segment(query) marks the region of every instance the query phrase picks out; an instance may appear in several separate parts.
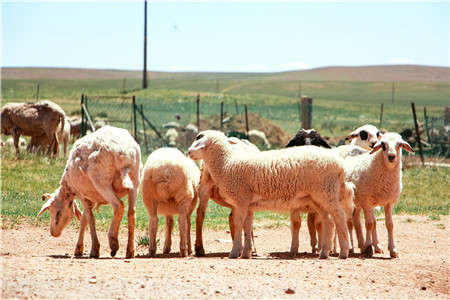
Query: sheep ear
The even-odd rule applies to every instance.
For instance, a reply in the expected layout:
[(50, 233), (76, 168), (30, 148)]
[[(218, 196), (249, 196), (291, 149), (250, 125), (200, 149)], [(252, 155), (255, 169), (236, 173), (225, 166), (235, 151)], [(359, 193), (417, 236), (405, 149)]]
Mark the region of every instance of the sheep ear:
[(47, 193), (45, 193), (42, 197), (42, 201), (46, 201), (46, 198), (51, 198), (51, 194)]
[(295, 143), (295, 138), (292, 138), (285, 147), (286, 148), (296, 146)]
[(414, 151), (411, 147), (407, 142), (404, 141), (400, 143), (400, 147), (411, 153), (414, 153)]
[(232, 140), (234, 139), (228, 138), (228, 142), (232, 145), (236, 144), (236, 141)]
[(346, 140), (350, 140), (355, 138), (358, 137), (359, 133), (358, 131), (355, 131), (351, 133), (344, 139)]
[(331, 149), (331, 147), (327, 142), (325, 139), (321, 138), (319, 139), (319, 143), (322, 147), (326, 148)]
[(51, 205), (53, 201), (53, 199), (49, 199), (42, 207), (40, 212), (38, 213), (37, 217), (38, 217), (44, 213)]
[(379, 140), (374, 146), (373, 149), (368, 153), (372, 154), (379, 150), (382, 146), (382, 144)]
[(79, 208), (77, 203), (74, 199), (73, 203), (73, 207), (76, 218), (80, 221), (81, 219), (82, 213)]

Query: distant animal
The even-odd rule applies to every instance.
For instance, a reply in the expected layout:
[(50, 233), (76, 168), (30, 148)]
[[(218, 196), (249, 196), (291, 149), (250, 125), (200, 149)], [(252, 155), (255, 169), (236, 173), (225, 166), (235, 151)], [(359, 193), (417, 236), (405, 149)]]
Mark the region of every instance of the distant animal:
[(304, 130), (306, 129), (302, 129), (297, 132), (297, 133), (288, 143), (285, 148), (296, 146), (310, 145), (321, 146), (325, 148), (331, 149), (331, 147), (328, 143), (316, 130), (312, 129)]
[(72, 142), (81, 137), (81, 132), (82, 118), (78, 116), (73, 116), (75, 117), (68, 117), (67, 119), (70, 124), (70, 134), (72, 137)]
[[(71, 126), (66, 116), (66, 118), (63, 129), (59, 123), (58, 128), (57, 135), (58, 141), (63, 143), (63, 147), (64, 157), (68, 156), (67, 155), (68, 147)], [(31, 151), (35, 152), (41, 149), (43, 150), (48, 147), (49, 141), (45, 135), (40, 135), (42, 136), (37, 136), (31, 137), (30, 142), (27, 148), (30, 152)], [(56, 155), (59, 156), (60, 150), (59, 145), (56, 150)]]
[(65, 113), (61, 107), (52, 101), (46, 100), (41, 100), (35, 103), (6, 103), (1, 110), (1, 133), (7, 135), (12, 135), (14, 141), (14, 145), (16, 149), (16, 155), (19, 156), (19, 148), (18, 144), (20, 136), (23, 135), (32, 137), (45, 134), (49, 142), (47, 153), (48, 157), (53, 150), (53, 154), (56, 154), (56, 150), (58, 147), (58, 139), (56, 135), (60, 122), (64, 128), (65, 118)]
[(255, 145), (260, 148), (264, 148), (266, 149), (271, 147), (271, 145), (266, 136), (264, 132), (257, 130), (250, 130), (248, 133), (248, 140)]

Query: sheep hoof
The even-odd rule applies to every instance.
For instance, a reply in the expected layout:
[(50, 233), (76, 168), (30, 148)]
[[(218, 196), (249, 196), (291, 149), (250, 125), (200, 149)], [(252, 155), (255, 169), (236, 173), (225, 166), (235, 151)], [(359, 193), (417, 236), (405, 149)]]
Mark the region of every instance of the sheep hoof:
[(99, 253), (95, 253), (91, 252), (90, 255), (91, 258), (99, 258)]
[(375, 251), (374, 252), (379, 254), (383, 254), (384, 253), (382, 249), (377, 245), (375, 246), (374, 247)]
[(321, 251), (319, 257), (319, 259), (328, 259), (328, 255), (329, 256), (325, 251)]
[(341, 251), (339, 255), (339, 259), (347, 259), (348, 257), (348, 251)]
[(364, 256), (367, 258), (372, 258), (373, 256), (373, 250), (371, 245), (367, 247), (364, 252)]
[(236, 259), (240, 256), (238, 254), (240, 253), (236, 254), (234, 253), (230, 253), (229, 258), (232, 259)]
[(398, 252), (395, 248), (394, 250), (391, 250), (390, 253), (390, 257), (393, 258), (398, 258), (399, 256)]
[(111, 254), (111, 257), (115, 257), (116, 253), (117, 255), (117, 250), (112, 250), (110, 254)]
[(129, 258), (134, 258), (135, 256), (135, 251), (133, 250), (127, 250), (126, 256), (127, 260)]
[(354, 248), (350, 248), (352, 249), (349, 249), (349, 254), (354, 254), (355, 252), (354, 253)]
[(83, 255), (83, 250), (85, 249), (81, 248), (77, 248), (76, 250), (75, 248), (74, 255), (74, 256), (78, 257), (82, 257)]
[(149, 257), (155, 257), (156, 255), (156, 250), (149, 250)]
[(203, 247), (195, 247), (195, 255), (198, 257), (204, 257), (205, 255), (205, 251)]
[(180, 256), (183, 257), (187, 257), (188, 256), (187, 249), (183, 249), (181, 250), (180, 248)]

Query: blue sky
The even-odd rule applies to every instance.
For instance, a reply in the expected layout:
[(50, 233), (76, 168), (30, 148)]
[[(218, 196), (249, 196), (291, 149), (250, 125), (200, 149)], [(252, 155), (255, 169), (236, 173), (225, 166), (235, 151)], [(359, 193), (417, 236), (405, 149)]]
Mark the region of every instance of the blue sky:
[[(331, 66), (347, 66), (405, 64), (416, 64), (449, 67), (449, 2), (257, 2), (189, 2), (158, 2), (148, 1), (148, 70), (157, 71), (273, 72)], [(100, 2), (34, 1), (23, 2), (2, 0), (2, 67), (64, 67), (137, 70), (143, 69), (143, 1), (104, 1)]]

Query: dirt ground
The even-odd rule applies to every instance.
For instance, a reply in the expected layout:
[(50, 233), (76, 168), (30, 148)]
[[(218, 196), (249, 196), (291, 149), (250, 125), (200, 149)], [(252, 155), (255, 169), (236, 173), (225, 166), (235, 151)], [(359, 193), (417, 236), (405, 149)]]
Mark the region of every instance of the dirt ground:
[[(286, 226), (270, 230), (260, 223), (255, 224), (256, 245), (258, 256), (248, 260), (242, 259), (233, 260), (226, 258), (232, 246), (229, 235), (225, 230), (207, 230), (204, 237), (207, 255), (203, 259), (192, 256), (185, 258), (178, 257), (178, 232), (174, 236), (171, 254), (162, 255), (162, 241), (158, 247), (159, 258), (148, 258), (146, 247), (137, 247), (137, 258), (125, 259), (126, 230), (122, 230), (120, 238), (121, 246), (116, 258), (110, 258), (106, 231), (99, 232), (101, 251), (99, 259), (92, 259), (87, 256), (75, 259), (72, 255), (78, 235), (76, 227), (67, 227), (60, 238), (51, 238), (48, 226), (38, 227), (26, 223), (17, 228), (2, 230), (2, 244), (1, 261), (2, 299), (19, 298), (72, 299), (101, 298), (105, 299), (132, 298), (162, 299), (167, 298), (286, 298), (393, 298), (426, 299), (438, 298), (449, 299), (449, 259), (450, 249), (448, 216), (433, 221), (424, 216), (397, 215), (394, 219), (396, 245), (401, 257), (397, 259), (390, 259), (387, 249), (387, 235), (383, 220), (379, 220), (377, 224), (381, 244), (385, 254), (376, 254), (370, 259), (363, 259), (358, 252), (343, 261), (334, 256), (326, 260), (319, 260), (318, 255), (310, 253), (309, 239), (304, 221), (301, 231), (300, 254), (293, 259), (288, 253), (290, 245), (290, 229)], [(90, 250), (90, 237), (87, 233), (85, 249)], [(144, 231), (138, 230), (135, 237), (146, 235)], [(162, 232), (158, 232), (159, 236), (163, 242)]]

